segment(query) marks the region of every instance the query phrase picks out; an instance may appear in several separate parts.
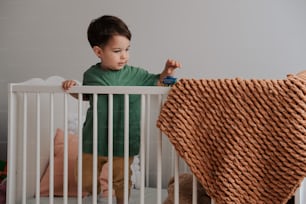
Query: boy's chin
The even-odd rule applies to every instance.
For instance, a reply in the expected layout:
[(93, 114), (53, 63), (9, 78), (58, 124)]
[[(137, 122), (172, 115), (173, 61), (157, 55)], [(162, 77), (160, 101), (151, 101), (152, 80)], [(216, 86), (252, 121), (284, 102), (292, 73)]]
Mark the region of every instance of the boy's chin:
[(119, 66), (113, 69), (118, 70), (119, 70), (123, 69), (125, 65), (121, 65), (123, 66)]
[(112, 68), (113, 71), (118, 71), (122, 69), (123, 69), (124, 66), (120, 67)]
[(120, 66), (116, 67), (108, 67), (107, 70), (116, 71), (122, 70), (121, 69), (125, 66), (119, 67)]

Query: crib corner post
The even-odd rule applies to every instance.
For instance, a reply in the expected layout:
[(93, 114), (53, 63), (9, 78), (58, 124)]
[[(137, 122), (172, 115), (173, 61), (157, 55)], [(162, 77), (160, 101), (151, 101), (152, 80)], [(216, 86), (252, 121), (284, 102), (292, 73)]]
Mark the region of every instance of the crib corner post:
[(14, 84), (9, 84), (8, 95), (8, 135), (8, 154), (7, 156), (8, 160), (7, 181), (6, 204), (15, 203), (16, 186), (16, 172), (15, 174), (16, 166), (16, 135), (16, 122), (13, 120), (16, 120), (16, 96), (13, 92), (13, 88)]

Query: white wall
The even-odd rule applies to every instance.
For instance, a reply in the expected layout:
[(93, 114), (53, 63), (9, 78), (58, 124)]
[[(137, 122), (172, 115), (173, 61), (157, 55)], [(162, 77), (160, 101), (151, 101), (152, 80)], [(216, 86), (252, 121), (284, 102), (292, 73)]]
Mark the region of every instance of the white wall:
[(130, 64), (146, 68), (152, 72), (159, 72), (163, 67), (166, 58), (175, 58), (182, 62), (183, 68), (177, 72), (177, 77), (200, 78), (229, 78), (233, 77), (256, 78), (283, 78), (289, 73), (295, 73), (306, 68), (306, 0), (195, 0), (191, 1), (175, 0), (165, 1), (161, 0), (149, 1), (134, 0), (124, 1), (115, 0), (109, 1), (93, 0), (89, 1), (77, 0), (60, 1), (56, 0), (0, 0), (0, 96), (0, 159), (6, 159), (7, 127), (7, 83), (18, 82), (34, 77), (40, 77), (45, 78), (52, 75), (58, 75), (68, 78), (82, 79), (82, 72), (97, 61), (87, 42), (86, 35), (86, 30), (90, 20), (104, 14), (116, 15), (125, 20), (133, 34)]

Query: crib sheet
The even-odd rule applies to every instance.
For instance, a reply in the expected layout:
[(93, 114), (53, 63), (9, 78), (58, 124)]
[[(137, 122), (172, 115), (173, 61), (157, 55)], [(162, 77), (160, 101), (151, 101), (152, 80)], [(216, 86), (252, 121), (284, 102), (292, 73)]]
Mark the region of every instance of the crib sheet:
[[(157, 193), (157, 189), (155, 188), (145, 188), (144, 193), (144, 199), (146, 204), (156, 204)], [(139, 204), (140, 202), (140, 190), (138, 189), (132, 189), (131, 194), (130, 201), (129, 199), (129, 204)], [(88, 197), (84, 197), (82, 201), (82, 204), (92, 204), (92, 198), (93, 197), (89, 196)], [(49, 204), (49, 197), (41, 197), (40, 200), (40, 204)], [(69, 197), (68, 200), (68, 204), (77, 204), (77, 197)], [(166, 200), (167, 195), (167, 191), (166, 189), (162, 189), (161, 193), (162, 201)], [(63, 198), (61, 197), (55, 197), (54, 200), (54, 204), (62, 204), (63, 202)], [(108, 202), (108, 198), (107, 197), (105, 198), (100, 198), (97, 202), (97, 204), (103, 204)], [(36, 202), (35, 198), (28, 200), (27, 204), (35, 204)], [(116, 204), (115, 200), (114, 202), (113, 200), (113, 204)]]

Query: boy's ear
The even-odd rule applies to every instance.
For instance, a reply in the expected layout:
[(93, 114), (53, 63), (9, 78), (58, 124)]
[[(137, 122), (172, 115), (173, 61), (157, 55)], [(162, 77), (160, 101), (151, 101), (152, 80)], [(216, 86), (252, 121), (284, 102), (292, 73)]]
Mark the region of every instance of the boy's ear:
[(97, 57), (99, 57), (100, 59), (101, 55), (102, 57), (103, 51), (99, 46), (95, 46), (92, 48)]

